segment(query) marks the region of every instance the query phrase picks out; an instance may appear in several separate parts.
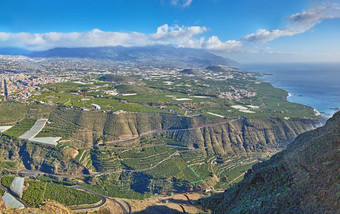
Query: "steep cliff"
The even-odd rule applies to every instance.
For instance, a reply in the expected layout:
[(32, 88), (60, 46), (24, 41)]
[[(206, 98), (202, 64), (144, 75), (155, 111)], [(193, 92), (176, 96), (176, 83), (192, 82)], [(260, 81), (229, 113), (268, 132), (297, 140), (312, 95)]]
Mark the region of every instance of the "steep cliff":
[(283, 151), (274, 156), (268, 161), (256, 165), (246, 173), (244, 180), (235, 186), (231, 187), (221, 194), (216, 194), (210, 198), (200, 200), (204, 208), (209, 209), (214, 213), (337, 213), (340, 209), (339, 199), (340, 161), (340, 111), (332, 119), (328, 120), (325, 126), (301, 135)]
[(7, 169), (13, 170), (25, 168), (31, 170), (40, 170), (44, 172), (50, 173), (65, 174), (77, 174), (81, 173), (84, 167), (76, 163), (67, 150), (59, 147), (46, 146), (39, 144), (30, 143), (25, 141), (18, 140), (5, 136), (0, 136), (0, 148), (1, 156), (0, 163), (15, 163), (16, 167), (10, 168), (6, 165), (2, 168), (0, 164), (0, 169), (9, 170)]
[(94, 112), (68, 111), (60, 110), (52, 114), (51, 121), (66, 121), (74, 127), (72, 136), (74, 137), (73, 145), (80, 147), (90, 146), (100, 138), (104, 138), (108, 142), (138, 138), (139, 136), (158, 135), (162, 135), (176, 140), (185, 145), (194, 145), (200, 147), (204, 147), (208, 155), (215, 154), (221, 155), (265, 151), (271, 148), (283, 146), (292, 141), (298, 135), (309, 130), (317, 128), (323, 124), (323, 119), (292, 119), (288, 120), (268, 118), (269, 119), (232, 119), (226, 120), (201, 117), (194, 117), (192, 118), (167, 114), (162, 114), (152, 113), (148, 114), (136, 113), (125, 113), (117, 115), (112, 113)]

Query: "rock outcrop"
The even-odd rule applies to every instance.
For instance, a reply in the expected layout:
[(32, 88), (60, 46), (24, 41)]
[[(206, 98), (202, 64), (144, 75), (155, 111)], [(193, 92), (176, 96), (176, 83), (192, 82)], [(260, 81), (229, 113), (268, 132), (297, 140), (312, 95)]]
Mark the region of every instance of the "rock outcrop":
[(244, 180), (220, 194), (216, 194), (209, 198), (200, 200), (203, 207), (210, 210), (214, 213), (338, 213), (340, 209), (339, 182), (340, 178), (339, 174), (340, 164), (340, 111), (332, 118), (328, 120), (325, 126), (298, 136), (294, 142), (288, 145), (287, 149), (273, 156), (270, 160), (256, 165), (246, 173)]

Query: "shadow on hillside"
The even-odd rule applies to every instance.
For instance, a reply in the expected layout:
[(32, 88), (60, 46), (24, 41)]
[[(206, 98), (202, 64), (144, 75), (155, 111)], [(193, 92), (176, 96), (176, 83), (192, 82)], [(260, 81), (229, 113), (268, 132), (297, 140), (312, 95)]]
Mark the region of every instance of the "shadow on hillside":
[(155, 206), (149, 207), (142, 211), (138, 212), (134, 212), (133, 214), (158, 214), (162, 213), (171, 214), (179, 214), (184, 213), (174, 209), (172, 209), (168, 207), (161, 205), (163, 206)]
[(172, 198), (164, 200), (162, 202), (168, 201), (169, 202), (179, 204), (190, 204), (188, 205), (193, 204), (194, 204), (198, 201), (196, 200), (190, 200), (190, 201), (186, 199), (185, 200), (181, 199), (175, 199)]

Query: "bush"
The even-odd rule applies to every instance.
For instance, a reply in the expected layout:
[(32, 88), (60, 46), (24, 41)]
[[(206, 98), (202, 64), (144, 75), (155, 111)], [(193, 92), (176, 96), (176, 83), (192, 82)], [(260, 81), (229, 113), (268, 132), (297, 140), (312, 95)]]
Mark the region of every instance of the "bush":
[(30, 181), (28, 182), (29, 186), (28, 189), (25, 190), (23, 196), (23, 200), (24, 200), (31, 205), (35, 207), (36, 207), (43, 202), (43, 199), (46, 182), (34, 181)]
[(1, 184), (5, 187), (9, 188), (11, 184), (14, 179), (14, 177), (12, 176), (4, 176), (1, 180)]
[(101, 197), (96, 195), (90, 194), (85, 192), (60, 185), (52, 183), (47, 183), (44, 199), (46, 200), (47, 199), (54, 200), (64, 205), (68, 206), (77, 205), (88, 204), (92, 204), (96, 203), (101, 200)]

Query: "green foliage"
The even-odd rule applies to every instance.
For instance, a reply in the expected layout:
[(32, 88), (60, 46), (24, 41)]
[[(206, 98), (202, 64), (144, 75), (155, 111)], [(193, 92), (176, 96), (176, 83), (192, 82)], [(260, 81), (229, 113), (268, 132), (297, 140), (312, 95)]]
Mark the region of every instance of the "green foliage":
[(4, 190), (0, 189), (0, 196), (4, 196), (2, 195), (6, 192)]
[(211, 171), (209, 170), (209, 166), (208, 164), (204, 164), (202, 165), (196, 165), (192, 166), (192, 167), (202, 179), (205, 179), (211, 176)]
[(67, 186), (75, 185), (77, 183), (74, 183), (62, 180), (59, 180), (52, 178), (51, 177), (42, 175), (43, 176), (38, 176), (37, 179), (41, 180), (39, 181), (52, 182), (56, 184), (59, 184)]
[(14, 176), (3, 176), (1, 180), (1, 184), (5, 187), (9, 188), (11, 184), (14, 179)]
[(141, 200), (151, 197), (152, 194), (149, 192), (144, 193), (144, 194), (136, 192), (130, 189), (129, 186), (123, 185), (113, 184), (97, 185), (81, 184), (79, 185), (102, 194), (112, 197)]
[(87, 193), (86, 192), (70, 188), (71, 187), (65, 187), (65, 186), (52, 183), (47, 183), (47, 184), (44, 197), (45, 201), (47, 199), (54, 200), (64, 205), (69, 206), (75, 205), (90, 204), (96, 203), (101, 199), (99, 196)]
[(1, 126), (2, 124), (6, 125), (7, 124), (11, 124), (21, 120), (24, 119), (27, 108), (26, 104), (24, 104), (16, 102), (0, 102), (0, 122)]
[(91, 157), (93, 165), (96, 169), (98, 171), (118, 170), (121, 166), (121, 164), (118, 157), (114, 154), (114, 152), (107, 150), (108, 151), (104, 150), (94, 149), (92, 150), (91, 151)]
[(17, 163), (13, 161), (8, 161), (4, 162), (0, 162), (0, 168), (9, 169), (16, 169), (17, 165)]
[(43, 201), (44, 192), (46, 184), (46, 182), (34, 181), (29, 181), (28, 183), (29, 187), (24, 191), (23, 198), (27, 203), (35, 207), (36, 207), (42, 203)]
[(192, 170), (191, 171), (187, 164), (184, 161), (181, 157), (175, 156), (170, 159), (165, 161), (160, 165), (150, 170), (145, 172), (155, 178), (169, 178), (174, 177), (178, 179), (186, 180), (190, 182), (199, 180)]
[(34, 124), (36, 120), (34, 119), (24, 119), (16, 124), (15, 126), (8, 130), (3, 133), (11, 137), (17, 138), (23, 134), (31, 128)]

